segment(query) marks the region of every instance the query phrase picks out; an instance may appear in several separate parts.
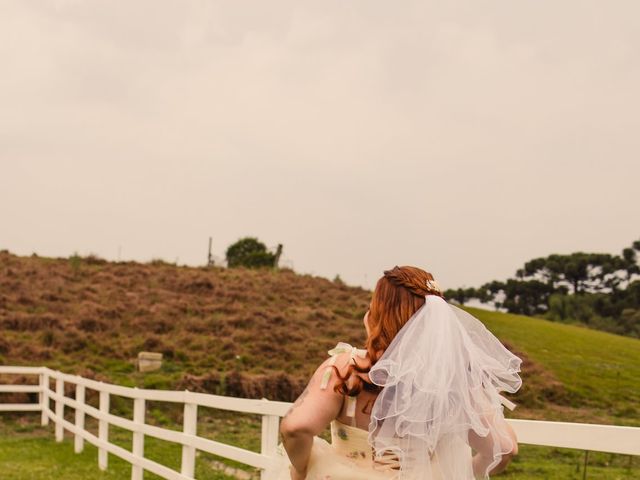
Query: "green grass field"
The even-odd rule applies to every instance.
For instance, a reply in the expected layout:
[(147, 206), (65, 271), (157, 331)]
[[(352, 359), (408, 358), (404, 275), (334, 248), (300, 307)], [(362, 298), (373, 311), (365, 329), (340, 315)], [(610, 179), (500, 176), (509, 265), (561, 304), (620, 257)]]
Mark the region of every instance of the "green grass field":
[[(104, 471), (99, 470), (97, 465), (98, 449), (86, 441), (83, 453), (74, 454), (73, 435), (66, 431), (64, 441), (60, 443), (55, 441), (53, 424), (44, 427), (39, 425), (39, 416), (28, 414), (22, 416), (12, 415), (10, 419), (0, 423), (0, 479), (5, 480), (67, 480), (94, 479), (115, 480), (131, 478), (131, 467), (127, 462), (110, 453), (108, 469)], [(228, 421), (217, 419), (215, 430), (221, 430), (222, 435), (199, 434), (231, 444), (245, 443), (245, 448), (256, 450), (260, 440), (260, 423), (254, 418), (247, 423), (247, 419), (237, 419), (231, 422), (228, 429), (222, 428)], [(181, 458), (181, 446), (150, 437), (145, 437), (145, 457), (179, 471)], [(241, 465), (201, 452), (197, 452), (196, 471), (196, 478), (206, 480), (228, 480), (235, 478), (221, 472), (221, 468), (236, 468)], [(110, 425), (109, 441), (131, 451), (132, 433)], [(87, 416), (86, 428), (95, 434), (97, 430), (97, 423)], [(145, 472), (145, 479), (156, 479), (161, 478), (149, 472)]]
[[(17, 420), (5, 420), (0, 428), (0, 466), (3, 480), (124, 480), (130, 478), (130, 466), (113, 455), (109, 455), (109, 468), (104, 472), (97, 469), (97, 449), (86, 442), (83, 454), (73, 454), (73, 439), (67, 431), (63, 443), (55, 443), (53, 426), (39, 427), (39, 416), (27, 414)], [(519, 453), (503, 474), (493, 477), (514, 480), (579, 480), (583, 478), (585, 452), (577, 450), (521, 445)], [(593, 480), (623, 480), (640, 479), (640, 458), (623, 455), (614, 455), (595, 452), (589, 452), (586, 478)], [(223, 422), (227, 427), (224, 440), (235, 445), (240, 441), (251, 444), (250, 448), (255, 450), (259, 442), (259, 423), (238, 421), (230, 417)], [(178, 470), (180, 459), (180, 446), (145, 437), (145, 453), (147, 457)], [(204, 480), (226, 480), (232, 478), (219, 472), (216, 458), (201, 453), (196, 460), (196, 478)], [(111, 442), (130, 449), (131, 444), (131, 434), (117, 429), (111, 429)], [(146, 471), (145, 479), (155, 479), (160, 478)]]
[[(530, 317), (493, 312), (467, 307), (469, 312), (480, 319), (501, 341), (506, 342), (525, 352), (530, 359), (541, 366), (561, 383), (567, 393), (566, 408), (542, 408), (540, 412), (543, 419), (640, 426), (640, 340), (572, 325), (563, 324)], [(517, 407), (512, 416), (521, 419)], [(527, 379), (523, 376), (525, 384)]]

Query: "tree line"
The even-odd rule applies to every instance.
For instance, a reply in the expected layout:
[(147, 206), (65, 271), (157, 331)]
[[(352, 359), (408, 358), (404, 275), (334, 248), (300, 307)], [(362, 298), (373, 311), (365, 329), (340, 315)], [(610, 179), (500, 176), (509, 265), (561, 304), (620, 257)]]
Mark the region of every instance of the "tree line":
[(578, 322), (594, 328), (632, 337), (640, 338), (640, 269), (638, 263), (638, 253), (640, 249), (640, 239), (623, 249), (620, 255), (578, 252), (567, 254), (555, 254), (530, 260), (517, 270), (514, 277), (503, 281), (490, 281), (476, 288), (466, 288), (450, 289), (445, 292), (445, 296), (463, 305), (472, 299), (492, 305), (497, 309), (505, 309), (510, 313), (529, 315), (562, 322)]

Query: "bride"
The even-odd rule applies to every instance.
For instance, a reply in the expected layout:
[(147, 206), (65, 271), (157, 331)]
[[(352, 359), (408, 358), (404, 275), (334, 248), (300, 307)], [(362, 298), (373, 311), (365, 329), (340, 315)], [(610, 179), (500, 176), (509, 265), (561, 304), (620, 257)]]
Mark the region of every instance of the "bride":
[[(306, 388), (283, 419), (280, 428), (283, 440), (278, 449), (278, 462), (273, 479), (282, 480), (348, 480), (369, 479), (460, 480), (486, 479), (503, 470), (518, 450), (516, 434), (503, 417), (503, 404), (512, 410), (516, 406), (498, 392), (517, 392), (522, 382), (519, 375), (521, 359), (510, 352), (476, 318), (459, 308), (446, 302), (440, 288), (430, 273), (415, 267), (396, 267), (385, 272), (376, 285), (369, 308), (363, 319), (367, 337), (364, 350), (342, 342), (329, 352), (330, 357), (317, 368)], [(318, 436), (329, 424), (331, 432), (331, 444)]]

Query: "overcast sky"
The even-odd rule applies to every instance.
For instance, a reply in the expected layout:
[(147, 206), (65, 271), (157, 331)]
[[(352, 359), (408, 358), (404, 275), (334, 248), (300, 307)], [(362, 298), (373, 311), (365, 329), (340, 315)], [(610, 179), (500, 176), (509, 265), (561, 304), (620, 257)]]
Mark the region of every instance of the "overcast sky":
[(640, 125), (640, 4), (637, 0), (423, 1), (241, 1), (1, 1), (0, 6), (0, 246), (20, 255), (66, 256), (93, 252), (108, 259), (165, 260), (194, 265), (205, 263), (208, 239), (212, 235), (215, 255), (222, 257), (227, 246), (244, 235), (257, 236), (270, 247), (283, 242), (285, 261), (298, 270), (371, 287), (386, 268), (410, 263), (431, 271), (443, 287), (471, 286), (512, 275), (525, 261), (538, 256), (582, 250), (616, 253), (639, 237)]

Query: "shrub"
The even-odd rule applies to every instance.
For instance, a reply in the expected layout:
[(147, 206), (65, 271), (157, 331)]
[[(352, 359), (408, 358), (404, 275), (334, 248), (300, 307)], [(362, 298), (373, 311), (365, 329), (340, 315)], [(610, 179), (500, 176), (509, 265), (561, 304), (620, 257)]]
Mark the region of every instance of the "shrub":
[(251, 237), (246, 237), (241, 239), (229, 246), (226, 252), (227, 265), (232, 268), (237, 267), (257, 268), (264, 267), (275, 267), (276, 259), (276, 255), (268, 251), (264, 243), (260, 242), (257, 238)]
[(73, 252), (75, 253), (70, 257), (69, 258), (69, 264), (72, 271), (74, 275), (78, 275), (79, 274), (82, 262), (82, 258), (79, 256), (77, 252)]

